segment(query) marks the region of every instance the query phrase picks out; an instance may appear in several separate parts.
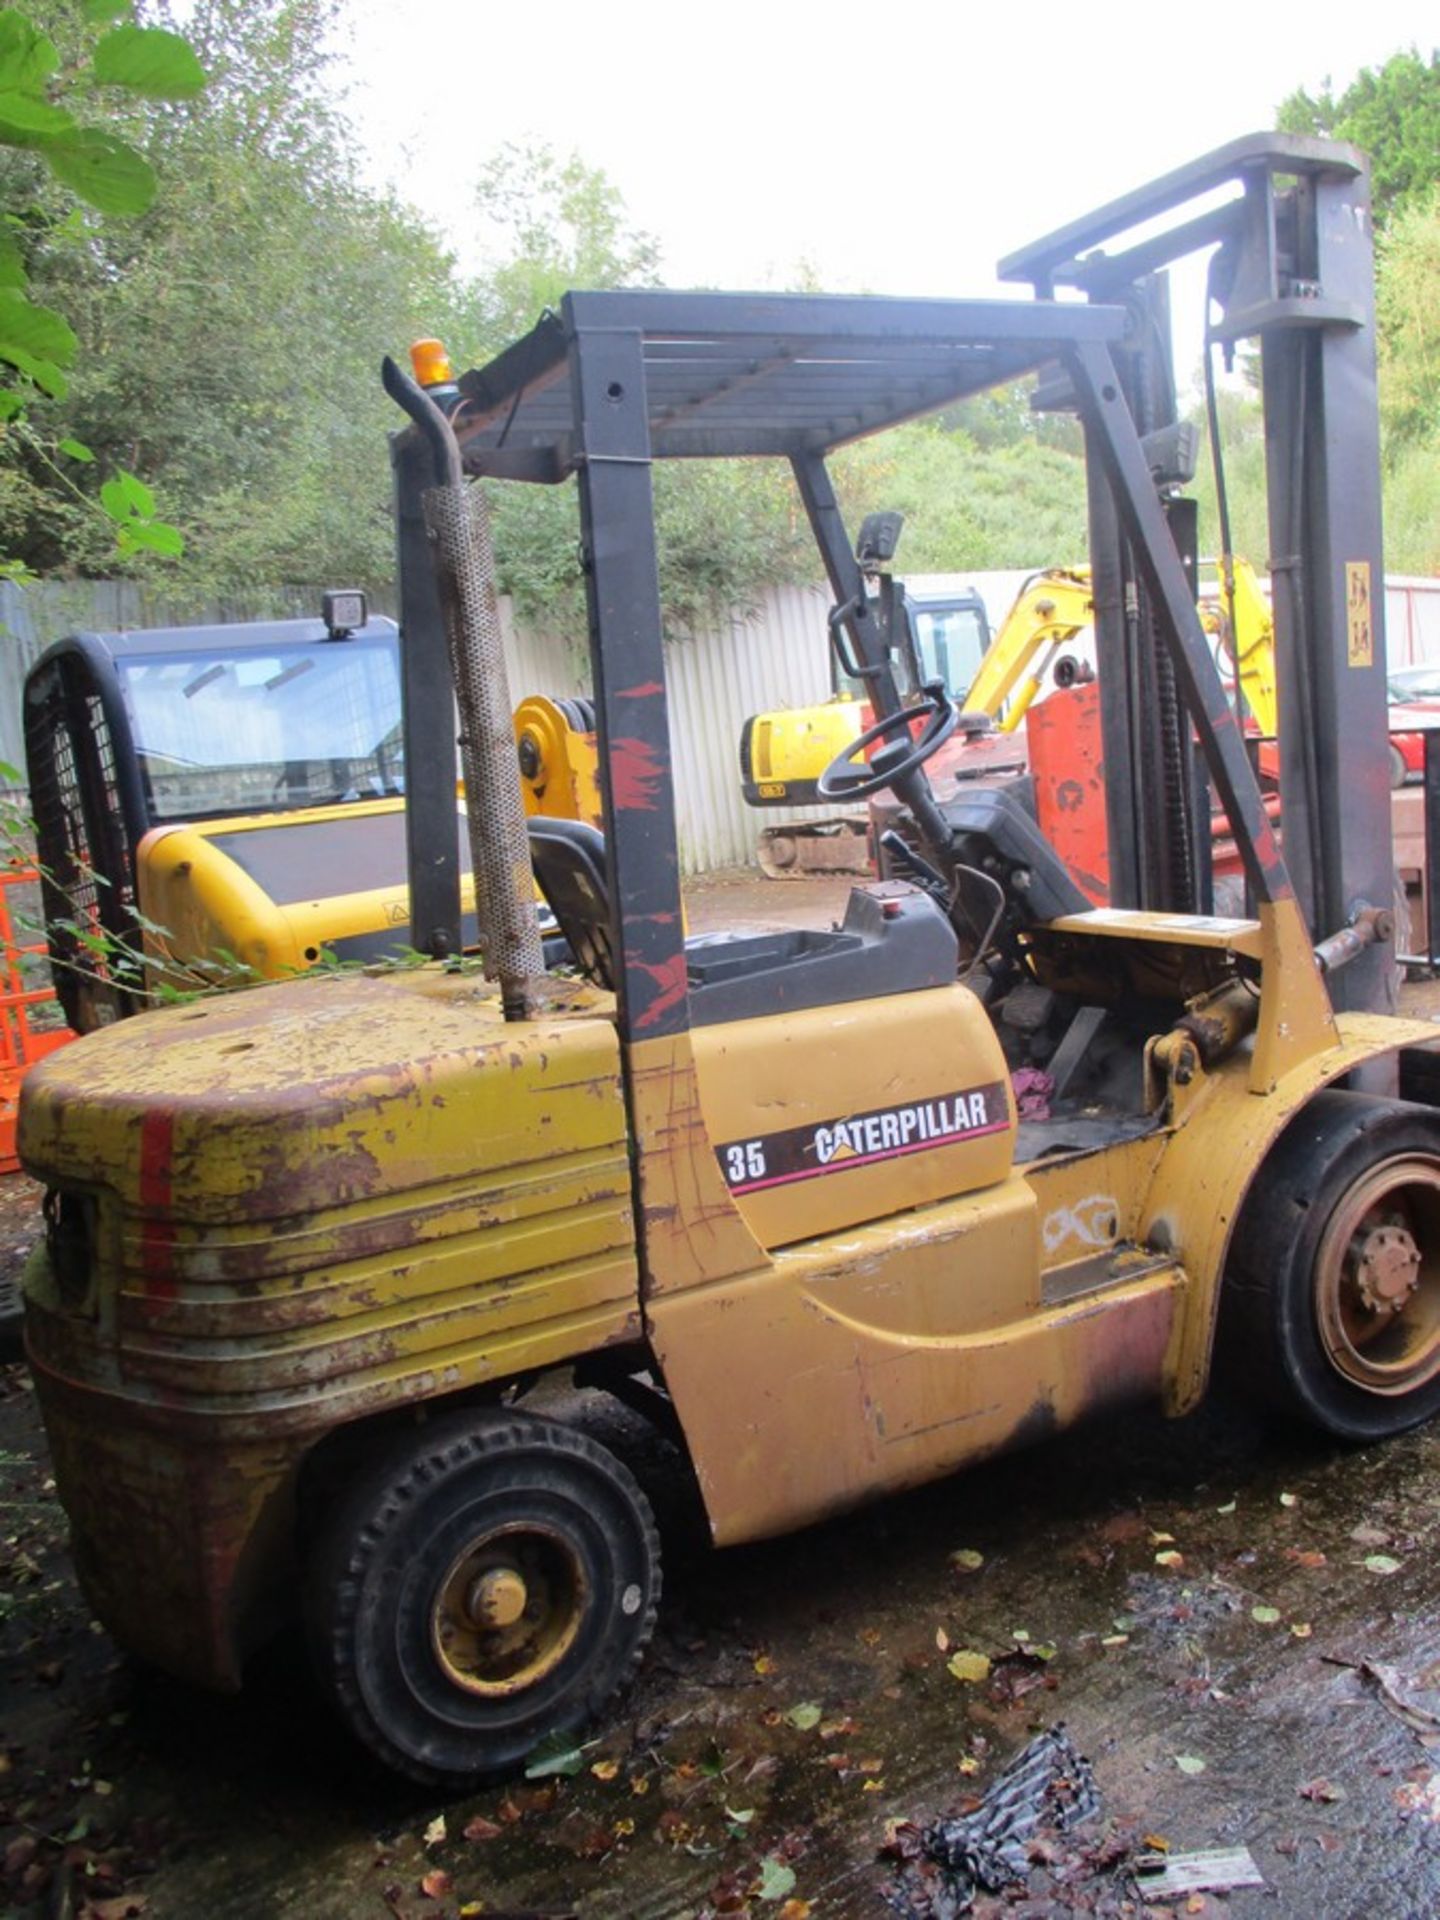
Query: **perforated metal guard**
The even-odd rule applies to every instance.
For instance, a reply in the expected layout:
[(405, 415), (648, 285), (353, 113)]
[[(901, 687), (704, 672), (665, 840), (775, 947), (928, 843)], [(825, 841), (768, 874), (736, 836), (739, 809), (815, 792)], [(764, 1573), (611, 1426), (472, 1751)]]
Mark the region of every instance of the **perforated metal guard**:
[(522, 803), (487, 506), (479, 487), (433, 487), (424, 495), (425, 518), (436, 547), (436, 575), (461, 723), (460, 752), (467, 797), (467, 822), (487, 975), (500, 982), (506, 1013), (521, 1018), (529, 1010), (533, 983), (544, 974), (544, 959), (535, 908), (530, 853)]

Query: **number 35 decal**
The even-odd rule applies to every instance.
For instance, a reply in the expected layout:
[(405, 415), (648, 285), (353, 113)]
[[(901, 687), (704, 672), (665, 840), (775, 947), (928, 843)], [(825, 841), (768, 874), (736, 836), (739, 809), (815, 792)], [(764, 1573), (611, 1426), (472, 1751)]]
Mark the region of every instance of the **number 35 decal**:
[(726, 1145), (724, 1150), (726, 1179), (731, 1186), (746, 1184), (763, 1179), (767, 1171), (763, 1141), (754, 1140), (749, 1142)]

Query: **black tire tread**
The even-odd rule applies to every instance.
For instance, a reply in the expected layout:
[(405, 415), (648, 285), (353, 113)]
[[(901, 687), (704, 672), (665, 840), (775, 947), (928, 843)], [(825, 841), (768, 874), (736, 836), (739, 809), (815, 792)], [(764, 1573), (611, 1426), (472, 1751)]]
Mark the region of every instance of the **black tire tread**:
[[(359, 1614), (367, 1569), (394, 1526), (421, 1491), (468, 1465), (529, 1448), (579, 1460), (613, 1480), (636, 1509), (653, 1573), (648, 1600), (627, 1665), (617, 1679), (586, 1692), (555, 1727), (564, 1731), (594, 1717), (603, 1705), (634, 1680), (656, 1625), (661, 1588), (660, 1540), (649, 1503), (628, 1469), (608, 1451), (573, 1428), (531, 1415), (472, 1408), (438, 1416), (398, 1440), (392, 1432), (323, 1518), (304, 1563), (304, 1615), (314, 1668), (322, 1688), (350, 1731), (387, 1767), (425, 1785), (456, 1785), (461, 1776), (422, 1764), (391, 1742), (373, 1721), (356, 1673), (351, 1632)], [(514, 1764), (509, 1758), (463, 1776), (480, 1781)]]
[(1375, 1440), (1421, 1422), (1440, 1406), (1440, 1383), (1406, 1401), (1405, 1410), (1335, 1379), (1327, 1384), (1340, 1392), (1317, 1393), (1310, 1387), (1286, 1326), (1286, 1287), (1295, 1283), (1292, 1266), (1317, 1248), (1324, 1223), (1347, 1185), (1381, 1154), (1421, 1144), (1440, 1152), (1440, 1116), (1425, 1106), (1347, 1091), (1325, 1089), (1308, 1102), (1272, 1148), (1246, 1196), (1233, 1235), (1223, 1282), (1216, 1355), (1227, 1378), (1255, 1399), (1299, 1421), (1351, 1441)]

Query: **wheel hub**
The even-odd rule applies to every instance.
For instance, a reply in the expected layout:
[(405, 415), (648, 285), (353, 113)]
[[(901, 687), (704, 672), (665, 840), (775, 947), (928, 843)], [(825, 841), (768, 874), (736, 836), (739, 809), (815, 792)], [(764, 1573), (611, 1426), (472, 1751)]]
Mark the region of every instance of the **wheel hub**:
[(1355, 1288), (1363, 1304), (1373, 1312), (1400, 1313), (1419, 1284), (1421, 1254), (1413, 1234), (1402, 1224), (1388, 1223), (1357, 1234), (1351, 1244), (1349, 1259)]
[(589, 1586), (573, 1542), (559, 1531), (538, 1523), (510, 1523), (477, 1536), (459, 1553), (435, 1589), (430, 1609), (431, 1645), (449, 1681), (465, 1691), (489, 1697), (512, 1696), (536, 1685), (555, 1669), (574, 1643), (589, 1604)]
[(513, 1626), (525, 1613), (528, 1600), (528, 1591), (523, 1576), (513, 1567), (495, 1567), (480, 1575), (472, 1582), (465, 1604), (467, 1615), (476, 1627), (494, 1629)]
[(1351, 1384), (1373, 1394), (1398, 1397), (1412, 1392), (1440, 1374), (1440, 1162), (1428, 1155), (1403, 1154), (1377, 1164), (1342, 1196), (1322, 1236), (1313, 1275), (1317, 1327), (1330, 1362)]

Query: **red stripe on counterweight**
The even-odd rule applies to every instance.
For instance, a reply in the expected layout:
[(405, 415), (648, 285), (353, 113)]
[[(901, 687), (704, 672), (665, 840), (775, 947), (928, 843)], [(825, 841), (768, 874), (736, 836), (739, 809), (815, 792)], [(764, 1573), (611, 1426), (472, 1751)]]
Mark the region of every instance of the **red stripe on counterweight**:
[(158, 1109), (147, 1112), (142, 1120), (139, 1177), (139, 1198), (144, 1215), (141, 1232), (141, 1264), (152, 1293), (174, 1293), (171, 1253), (175, 1234), (174, 1222), (154, 1215), (168, 1215), (171, 1206), (174, 1126), (174, 1114), (168, 1110)]

